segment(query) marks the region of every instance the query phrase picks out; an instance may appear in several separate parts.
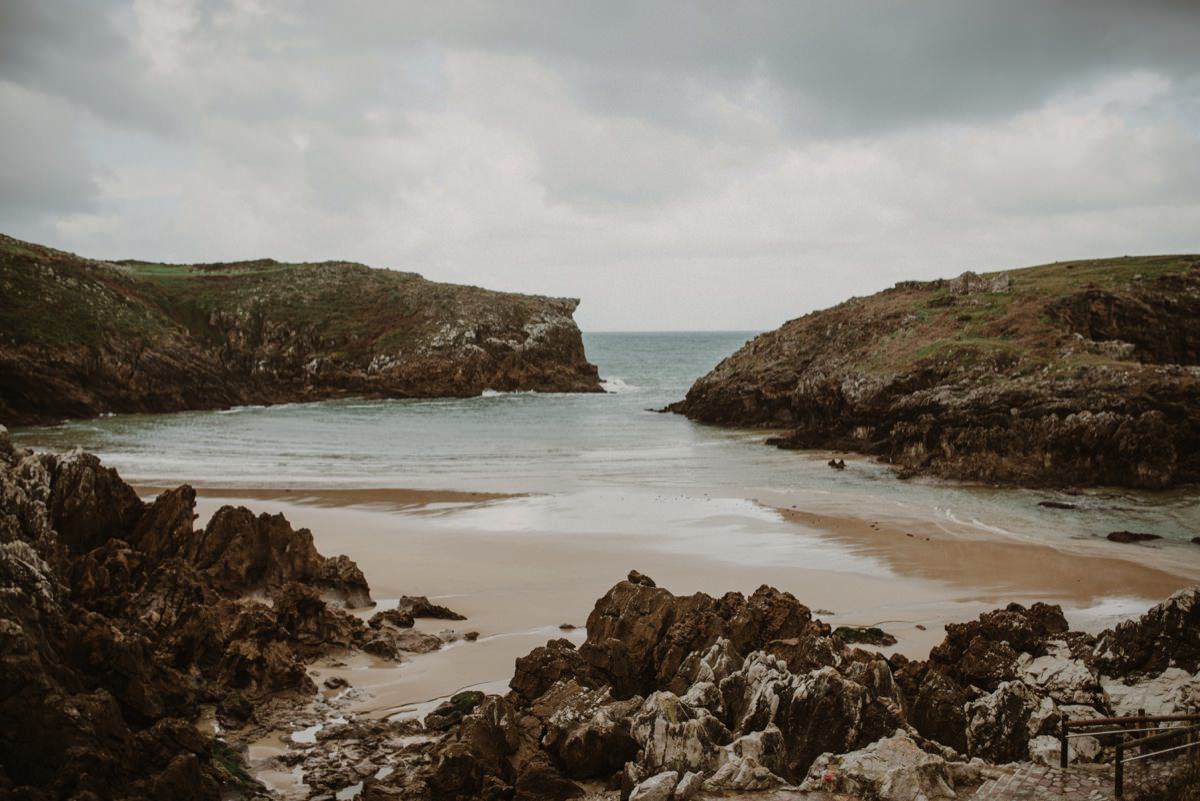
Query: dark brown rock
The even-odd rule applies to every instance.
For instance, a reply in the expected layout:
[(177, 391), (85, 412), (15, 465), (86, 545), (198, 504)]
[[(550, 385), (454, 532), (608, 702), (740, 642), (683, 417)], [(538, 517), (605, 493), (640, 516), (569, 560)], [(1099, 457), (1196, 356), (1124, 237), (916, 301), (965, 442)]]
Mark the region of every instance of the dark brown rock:
[(631, 583), (649, 587), (656, 587), (654, 580), (636, 570), (631, 570), (626, 580)]
[(298, 581), (338, 596), (349, 606), (367, 606), (372, 604), (365, 580), (357, 566), (344, 557), (327, 561), (316, 551), (309, 529), (294, 530), (282, 515), (254, 514), (244, 507), (225, 506), (216, 512), (204, 530), (193, 537), (187, 548), (186, 557), (209, 577), (215, 587), (227, 593), (243, 593), (276, 589), (291, 581)]
[(804, 692), (793, 694), (774, 721), (782, 733), (787, 754), (785, 769), (781, 775), (788, 780), (799, 781), (807, 772), (810, 765), (822, 752), (844, 753), (864, 746), (895, 731), (903, 722), (899, 709), (885, 703), (867, 687), (829, 668), (810, 674)]
[(1106, 538), (1111, 541), (1124, 544), (1161, 539), (1160, 535), (1142, 532), (1124, 531), (1109, 532)]
[(587, 687), (598, 686), (601, 677), (569, 640), (559, 638), (547, 642), (545, 646), (539, 646), (527, 655), (516, 660), (514, 675), (509, 684), (512, 691), (527, 702), (533, 701), (560, 681), (573, 680)]
[(994, 763), (1001, 764), (1029, 759), (1028, 741), (1034, 736), (1053, 733), (1057, 728), (1059, 717), (1055, 715), (1047, 717), (1040, 728), (1031, 731), (1030, 721), (1039, 704), (1038, 695), (1020, 681), (1004, 682), (992, 693), (967, 704), (967, 754)]
[(484, 694), (477, 691), (465, 691), (456, 694), (436, 708), (425, 717), (425, 727), (436, 730), (445, 730), (458, 723), (484, 700)]
[(724, 636), (741, 655), (774, 640), (800, 636), (824, 625), (813, 622), (809, 610), (789, 594), (763, 586), (749, 598), (732, 592), (717, 600), (702, 593), (678, 597), (663, 589), (626, 582), (618, 583), (598, 602), (587, 620), (588, 638), (579, 651), (586, 661), (609, 680), (618, 699), (643, 694), (670, 686), (685, 658), (691, 653), (708, 647)]
[(1036, 654), (1049, 637), (1067, 632), (1068, 626), (1059, 606), (1036, 603), (1028, 609), (1018, 604), (1011, 604), (1004, 609), (982, 613), (976, 621), (946, 625), (947, 637), (931, 651), (930, 662), (962, 685), (976, 685), (989, 690), (995, 689), (998, 684), (1015, 677), (1015, 665), (1018, 652)]
[(1178, 591), (1169, 598), (1151, 609), (1138, 619), (1126, 621), (1098, 636), (1095, 651), (1097, 655), (1097, 666), (1108, 675), (1122, 676), (1132, 673), (1156, 674), (1170, 666), (1180, 667), (1190, 672), (1200, 671), (1200, 589), (1193, 587)]
[(1064, 712), (1059, 704), (1083, 704), (1103, 713), (1105, 704), (1093, 671), (1107, 667), (1118, 679), (1140, 664), (1149, 673), (1175, 662), (1187, 669), (1200, 655), (1200, 638), (1193, 637), (1200, 588), (1178, 594), (1140, 620), (1097, 638), (1069, 630), (1060, 608), (1040, 603), (1027, 607), (1016, 604), (981, 614), (976, 620), (947, 626), (947, 636), (925, 662), (881, 655), (847, 645), (788, 594), (763, 587), (750, 596), (676, 596), (661, 588), (623, 581), (598, 600), (588, 623), (588, 639), (578, 651), (566, 640), (555, 640), (519, 660), (509, 696), (486, 698), (454, 728), (452, 709), (446, 709), (449, 737), (433, 747), (429, 783), (436, 797), (547, 797), (554, 793), (575, 794), (573, 780), (601, 780), (628, 795), (638, 783), (665, 772), (698, 772), (713, 792), (800, 782), (821, 753), (845, 754), (911, 725), (921, 748), (949, 759), (947, 749), (996, 762), (1028, 759), (1030, 738), (1054, 733)]
[(545, 753), (538, 753), (526, 763), (516, 779), (514, 801), (559, 801), (563, 799), (576, 798), (584, 795), (583, 789), (573, 782), (562, 776)]
[(289, 582), (272, 596), (274, 616), (278, 624), (286, 630), (302, 655), (313, 656), (332, 650), (350, 648), (367, 636), (367, 629), (359, 619), (328, 606), (317, 591), (311, 587), (297, 582)]
[(950, 747), (961, 753), (967, 753), (966, 733), (967, 719), (964, 708), (968, 699), (966, 693), (954, 680), (936, 669), (927, 672), (911, 705), (908, 716), (910, 721), (920, 734)]
[[(304, 660), (327, 650), (353, 646), (367, 628), (355, 618), (328, 605), (317, 590), (294, 579), (306, 577), (328, 590), (330, 577), (353, 589), (345, 562), (329, 573), (308, 539), (279, 522), (261, 559), (279, 559), (274, 568), (253, 560), (231, 531), (229, 555), (217, 559), (192, 529), (194, 494), (188, 487), (165, 493), (146, 507), (115, 473), (87, 455), (33, 457), (6, 446), (7, 436), (0, 436), (0, 631), (0, 718), (22, 724), (0, 727), (0, 795), (44, 799), (173, 799), (215, 801), (222, 796), (255, 794), (236, 753), (195, 728), (200, 702), (216, 703), (221, 721), (239, 723), (252, 719), (259, 701), (278, 692), (314, 692)], [(265, 586), (273, 589), (272, 605), (243, 596)]]
[(895, 645), (897, 641), (894, 636), (876, 627), (860, 627), (840, 626), (832, 632), (833, 636), (840, 638), (843, 642), (853, 644), (867, 644), (883, 646)]
[(414, 618), (427, 618), (451, 620), (466, 620), (466, 617), (449, 609), (444, 606), (432, 603), (424, 596), (405, 596), (399, 599), (397, 610)]
[(59, 541), (76, 553), (83, 553), (102, 544), (108, 539), (125, 537), (143, 513), (143, 505), (135, 492), (119, 478), (115, 470), (101, 466), (99, 459), (93, 455), (81, 453), (55, 462), (49, 507), (53, 528), (57, 532)]
[(505, 794), (511, 795), (520, 767), (523, 761), (517, 757), (523, 752), (526, 759), (537, 751), (536, 744), (518, 725), (516, 709), (505, 699), (490, 695), (470, 714), (464, 717), (459, 727), (458, 736), (439, 751), (433, 763), (428, 781), (435, 797), (441, 799), (471, 799), (484, 797), (489, 789), (499, 797)]
[(413, 615), (409, 612), (398, 609), (388, 609), (376, 613), (369, 618), (368, 625), (373, 629), (378, 629), (385, 625), (389, 625), (398, 628), (412, 628), (414, 624), (414, 620)]
[(196, 533), (194, 529), (196, 492), (188, 484), (176, 488), (162, 492), (150, 503), (126, 537), (132, 545), (152, 559), (160, 561), (173, 557), (188, 557), (195, 545)]
[(542, 746), (552, 755), (565, 776), (582, 779), (611, 776), (636, 756), (638, 746), (631, 734), (631, 718), (641, 704), (641, 698), (612, 701), (607, 689), (590, 689), (570, 680), (557, 683), (530, 705), (531, 714), (540, 719), (545, 731), (541, 739)]

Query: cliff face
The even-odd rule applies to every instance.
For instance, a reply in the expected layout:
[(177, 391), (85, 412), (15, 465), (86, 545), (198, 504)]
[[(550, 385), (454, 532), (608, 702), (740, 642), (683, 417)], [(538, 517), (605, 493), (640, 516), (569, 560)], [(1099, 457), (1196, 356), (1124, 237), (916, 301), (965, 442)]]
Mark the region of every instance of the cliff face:
[(428, 397), (477, 395), (485, 389), (586, 392), (601, 392), (597, 370), (587, 360), (573, 315), (578, 300), (519, 295), (427, 281), (420, 276), (348, 263), (286, 264), (268, 260), (224, 264), (182, 265), (97, 261), (0, 236), (0, 423), (28, 424), (114, 412), (150, 412), (320, 399), (343, 396)]
[(833, 448), (872, 454), (897, 466), (902, 474), (925, 473), (957, 479), (1030, 485), (1116, 485), (1159, 488), (1200, 480), (1200, 256), (1167, 256), (1061, 263), (984, 276), (967, 273), (951, 281), (905, 282), (883, 292), (801, 317), (753, 340), (698, 381), (672, 410), (702, 422), (785, 428), (791, 432), (769, 441), (786, 448)]

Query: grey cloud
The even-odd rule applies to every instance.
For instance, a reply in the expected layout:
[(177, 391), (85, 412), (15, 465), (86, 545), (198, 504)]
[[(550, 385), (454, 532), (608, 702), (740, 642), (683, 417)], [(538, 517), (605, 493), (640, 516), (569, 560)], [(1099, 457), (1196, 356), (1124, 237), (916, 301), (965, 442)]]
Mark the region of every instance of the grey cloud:
[[(46, 94), (63, 98), (112, 123), (128, 127), (165, 131), (181, 126), (180, 116), (168, 98), (156, 94), (146, 80), (148, 67), (119, 28), (121, 5), (107, 0), (69, 0), (47, 3), (30, 0), (11, 0), (0, 5), (0, 76)], [(17, 124), (17, 120), (4, 119), (5, 124)]]
[(10, 0), (0, 4), (0, 229), (96, 256), (202, 260), (268, 255), (296, 259), (349, 258), (499, 288), (583, 296), (579, 319), (589, 328), (766, 327), (812, 308), (908, 278), (1090, 255), (1200, 248), (1200, 6), (1194, 3), (1035, 0), (817, 3), (617, 2), (292, 3)]
[(0, 125), (0, 197), (0, 219), (27, 222), (48, 214), (83, 211), (94, 207), (97, 189), (89, 159), (74, 136), (75, 115), (69, 107), (0, 80), (0, 105), (6, 122)]
[(426, 39), (473, 48), (535, 54), (554, 63), (590, 101), (605, 109), (688, 125), (702, 124), (691, 101), (695, 86), (732, 91), (761, 75), (785, 92), (792, 123), (803, 130), (840, 134), (949, 118), (981, 118), (1035, 105), (1058, 90), (1108, 73), (1144, 68), (1182, 79), (1200, 72), (1200, 51), (1195, 46), (1200, 6), (1190, 2), (1129, 3), (1118, 0), (1015, 0), (999, 3), (928, 0), (918, 3), (852, 1), (836, 3), (621, 2), (581, 4), (540, 2), (403, 5), (349, 4), (355, 13), (339, 13), (318, 23), (346, 46)]
[[(1124, 70), (1146, 69), (1183, 81), (1200, 74), (1200, 48), (1195, 48), (1200, 3), (1012, 0), (1000, 4), (942, 0), (908, 3), (854, 1), (838, 3), (619, 2), (588, 4), (536, 1), (495, 3), (478, 1), (457, 3), (384, 3), (368, 2), (288, 4), (278, 13), (229, 26), (227, 3), (201, 4), (189, 40), (220, 43), (250, 74), (221, 74), (220, 51), (208, 67), (212, 93), (199, 101), (211, 110), (263, 121), (299, 111), (345, 118), (372, 101), (418, 102), (420, 91), (398, 92), (407, 78), (388, 58), (398, 50), (451, 47), (530, 56), (554, 67), (590, 107), (697, 131), (709, 122), (696, 103), (697, 95), (716, 91), (734, 94), (753, 80), (767, 80), (781, 92), (786, 121), (798, 130), (823, 135), (847, 135), (947, 119), (983, 119), (1036, 105), (1057, 91)], [(0, 8), (0, 67), (6, 75), (71, 98), (102, 115), (134, 125), (182, 125), (189, 100), (147, 78), (147, 62), (123, 36), (129, 13), (116, 3), (85, 1), (55, 3), (15, 0)], [(309, 91), (327, 80), (337, 91)]]

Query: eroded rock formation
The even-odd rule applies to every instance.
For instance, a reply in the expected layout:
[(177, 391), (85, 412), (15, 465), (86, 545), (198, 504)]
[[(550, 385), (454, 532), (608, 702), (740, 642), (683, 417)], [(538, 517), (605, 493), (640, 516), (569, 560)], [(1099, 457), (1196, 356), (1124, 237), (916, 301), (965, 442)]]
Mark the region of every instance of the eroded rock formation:
[(356, 565), (344, 557), (328, 559), (317, 553), (307, 530), (296, 531), (281, 517), (255, 517), (243, 509), (224, 508), (204, 530), (194, 530), (194, 492), (184, 486), (145, 505), (115, 472), (85, 453), (59, 457), (15, 449), (0, 426), (0, 718), (0, 795), (37, 799), (218, 799), (222, 793), (256, 794), (260, 790), (242, 770), (240, 759), (226, 743), (201, 734), (194, 723), (201, 703), (215, 705), (226, 725), (237, 726), (254, 717), (258, 703), (288, 693), (304, 698), (316, 691), (305, 669), (306, 660), (328, 651), (360, 647), (368, 627), (339, 606), (370, 603), (367, 585)]
[[(1134, 702), (1163, 715), (1185, 709), (1200, 688), (1200, 674), (1193, 677), (1200, 597), (1195, 590), (1180, 592), (1139, 619), (1098, 637), (1070, 631), (1058, 606), (1009, 606), (947, 628), (947, 636), (925, 662), (885, 656), (849, 646), (791, 595), (764, 587), (749, 596), (675, 596), (636, 572), (598, 601), (588, 623), (588, 639), (578, 650), (566, 640), (553, 641), (519, 660), (509, 695), (486, 697), (455, 726), (418, 747), (406, 777), (365, 783), (367, 798), (570, 798), (605, 786), (623, 799), (686, 800), (700, 790), (749, 792), (791, 786), (893, 801), (957, 797), (994, 774), (991, 764), (1025, 760), (1057, 760), (1059, 720), (1124, 714)], [(1109, 758), (1097, 739), (1086, 737), (1072, 741), (1070, 759), (1081, 762)]]

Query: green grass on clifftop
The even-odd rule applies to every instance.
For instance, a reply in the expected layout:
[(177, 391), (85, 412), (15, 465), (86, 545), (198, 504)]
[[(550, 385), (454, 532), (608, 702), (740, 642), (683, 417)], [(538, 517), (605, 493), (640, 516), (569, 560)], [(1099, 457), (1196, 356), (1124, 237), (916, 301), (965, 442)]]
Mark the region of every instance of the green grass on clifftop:
[[(1007, 291), (954, 296), (947, 281), (913, 283), (844, 304), (869, 320), (893, 319), (887, 335), (865, 342), (857, 355), (864, 372), (879, 374), (904, 372), (926, 364), (932, 366), (950, 361), (961, 367), (977, 363), (1005, 368), (1026, 356), (1044, 356), (1059, 346), (1058, 331), (1047, 325), (1048, 308), (1058, 299), (1089, 289), (1108, 291), (1169, 275), (1187, 273), (1200, 258), (1194, 255), (1163, 255), (1060, 262), (1006, 271), (1011, 281)], [(1056, 351), (1055, 369), (1115, 362), (1114, 357), (1082, 350), (1065, 356)], [(981, 273), (984, 278), (998, 277), (1002, 272)]]
[(0, 308), (0, 330), (12, 343), (57, 346), (88, 345), (106, 337), (151, 339), (186, 333), (202, 342), (217, 344), (223, 327), (216, 318), (232, 315), (263, 328), (282, 325), (294, 330), (315, 332), (323, 346), (350, 356), (377, 351), (398, 352), (434, 340), (447, 321), (512, 321), (524, 319), (546, 302), (544, 298), (427, 281), (415, 273), (372, 268), (349, 262), (285, 263), (268, 259), (229, 263), (185, 265), (139, 261), (103, 262), (0, 236), (0, 287), (7, 300)]

